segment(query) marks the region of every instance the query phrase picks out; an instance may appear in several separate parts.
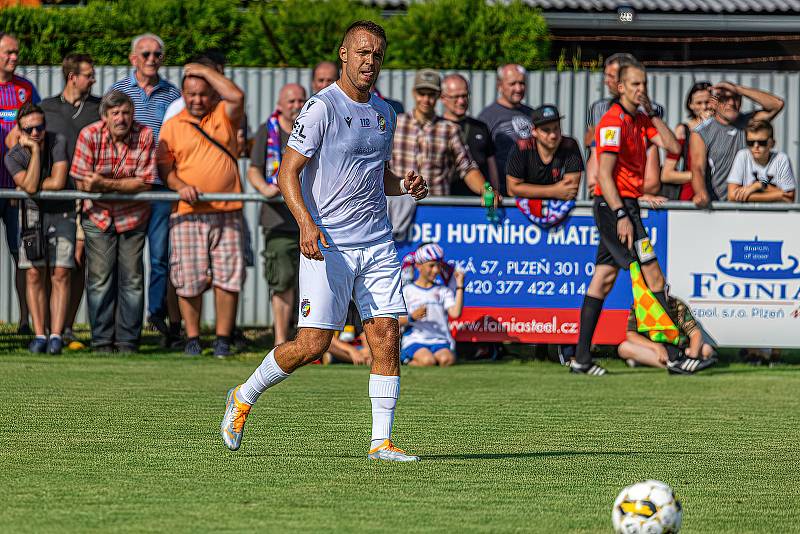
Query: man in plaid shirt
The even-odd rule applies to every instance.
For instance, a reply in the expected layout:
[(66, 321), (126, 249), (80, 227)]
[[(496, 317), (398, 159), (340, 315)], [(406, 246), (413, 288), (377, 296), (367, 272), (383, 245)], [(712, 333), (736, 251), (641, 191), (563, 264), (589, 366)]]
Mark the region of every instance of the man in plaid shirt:
[[(85, 201), (82, 225), (84, 230), (88, 274), (87, 296), (92, 334), (92, 346), (95, 351), (109, 352), (115, 349), (120, 352), (135, 352), (138, 348), (142, 325), (144, 305), (143, 249), (150, 209), (147, 202), (119, 202)], [(135, 193), (149, 190), (153, 184), (160, 184), (156, 171), (155, 147), (152, 130), (133, 121), (134, 105), (130, 97), (115, 89), (104, 96), (100, 105), (101, 120), (84, 128), (79, 135), (70, 172), (79, 191)]]
[(439, 73), (430, 69), (423, 69), (416, 73), (413, 92), (415, 107), (412, 112), (398, 115), (390, 167), (399, 176), (404, 176), (407, 172), (412, 170), (426, 178), (431, 196), (446, 196), (450, 194), (449, 176), (455, 168), (470, 190), (477, 194), (482, 195), (486, 181), (461, 139), (459, 126), (435, 114), (436, 103), (441, 93), (441, 79)]

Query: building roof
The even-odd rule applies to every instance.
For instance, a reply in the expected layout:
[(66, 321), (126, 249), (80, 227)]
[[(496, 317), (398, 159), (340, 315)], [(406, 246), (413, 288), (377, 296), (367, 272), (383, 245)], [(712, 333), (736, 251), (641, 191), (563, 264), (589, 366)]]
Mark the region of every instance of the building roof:
[(800, 0), (523, 0), (528, 4), (545, 10), (598, 11), (615, 11), (620, 7), (630, 7), (636, 11), (657, 12), (727, 13), (761, 13), (784, 14), (800, 12)]
[[(620, 7), (629, 7), (638, 12), (685, 12), (697, 14), (705, 13), (712, 14), (741, 14), (746, 13), (793, 14), (800, 13), (800, 0), (522, 0), (527, 4), (546, 11), (614, 12)], [(415, 0), (364, 0), (369, 3), (383, 7), (403, 8)]]

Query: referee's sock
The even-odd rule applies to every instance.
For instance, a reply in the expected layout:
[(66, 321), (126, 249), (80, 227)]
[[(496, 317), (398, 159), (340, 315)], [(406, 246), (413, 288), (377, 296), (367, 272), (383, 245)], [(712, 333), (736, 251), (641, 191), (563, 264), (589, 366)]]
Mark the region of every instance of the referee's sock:
[(591, 341), (602, 311), (604, 300), (593, 297), (587, 294), (584, 299), (580, 314), (580, 323), (579, 338), (576, 350), (575, 360), (577, 364), (584, 366), (591, 364), (591, 355), (590, 353)]
[(277, 363), (274, 354), (276, 349), (272, 349), (244, 384), (242, 384), (237, 393), (238, 401), (253, 405), (263, 392), (287, 378), (289, 374), (283, 371)]

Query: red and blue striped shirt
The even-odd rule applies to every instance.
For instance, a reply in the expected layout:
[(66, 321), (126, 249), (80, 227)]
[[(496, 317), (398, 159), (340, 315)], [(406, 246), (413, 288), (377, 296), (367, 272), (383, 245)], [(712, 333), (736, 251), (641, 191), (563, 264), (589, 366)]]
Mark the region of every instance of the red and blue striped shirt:
[[(9, 82), (0, 83), (0, 161), (3, 161), (8, 150), (5, 144), (5, 139), (8, 133), (15, 127), (18, 109), (26, 102), (31, 101), (36, 104), (42, 100), (32, 82), (21, 76), (14, 75)], [(15, 184), (11, 175), (4, 165), (0, 165), (0, 188), (14, 188)]]

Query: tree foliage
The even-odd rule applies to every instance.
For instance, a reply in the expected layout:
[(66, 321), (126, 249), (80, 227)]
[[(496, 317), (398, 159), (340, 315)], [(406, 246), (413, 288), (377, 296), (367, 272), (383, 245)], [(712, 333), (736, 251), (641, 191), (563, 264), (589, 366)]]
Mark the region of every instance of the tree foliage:
[(204, 49), (224, 50), (231, 65), (308, 67), (322, 60), (335, 60), (344, 29), (354, 20), (369, 18), (386, 26), (390, 44), (385, 66), (397, 68), (433, 67), (438, 68), (487, 69), (512, 60), (528, 67), (539, 67), (548, 54), (547, 27), (540, 13), (519, 1), (488, 4), (483, 0), (428, 0), (410, 5), (408, 13), (383, 18), (379, 9), (355, 0), (269, 0), (241, 7), (231, 0), (92, 0), (86, 6), (37, 8), (16, 7), (0, 10), (0, 30), (17, 35), (20, 39), (22, 64), (57, 65), (68, 52), (90, 53), (98, 64), (127, 65), (131, 38), (137, 34), (149, 32), (160, 35), (166, 43), (166, 64), (181, 64)]

